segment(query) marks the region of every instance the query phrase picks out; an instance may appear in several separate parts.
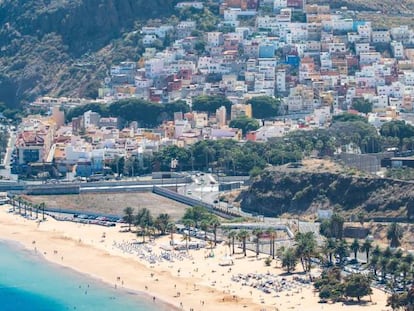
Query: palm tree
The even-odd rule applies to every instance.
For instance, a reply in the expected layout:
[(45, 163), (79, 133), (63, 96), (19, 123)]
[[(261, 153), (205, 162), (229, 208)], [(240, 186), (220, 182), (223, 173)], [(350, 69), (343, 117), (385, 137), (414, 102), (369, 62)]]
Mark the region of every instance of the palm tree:
[(136, 232), (138, 233), (137, 234), (141, 233), (141, 234), (143, 238), (143, 243), (145, 243), (145, 236), (148, 232), (149, 228), (153, 225), (153, 220), (150, 211), (146, 208), (142, 208), (144, 209), (140, 209), (135, 217), (135, 224), (136, 226), (141, 228), (141, 232)]
[(269, 228), (266, 232), (268, 235), (270, 239), (269, 238), (270, 243), (269, 247), (270, 247), (269, 255), (271, 255), (273, 260), (274, 258), (275, 260), (275, 241), (277, 237), (277, 234), (275, 229), (271, 228)]
[(212, 225), (213, 230), (214, 242), (214, 246), (218, 245), (217, 244), (217, 229), (220, 225), (220, 222), (217, 216), (213, 215), (210, 220), (209, 223), (211, 227)]
[(407, 279), (407, 275), (411, 268), (411, 265), (404, 261), (402, 262), (401, 262), (398, 268), (399, 272), (403, 274), (403, 281), (404, 287), (405, 287)]
[(170, 233), (170, 244), (173, 245), (174, 245), (174, 234), (176, 227), (175, 223), (174, 222), (170, 222), (167, 226), (167, 229)]
[(256, 238), (256, 257), (260, 256), (259, 255), (259, 250), (260, 238), (263, 232), (261, 229), (254, 229), (253, 232), (253, 234)]
[(388, 247), (383, 251), (382, 255), (383, 257), (389, 260), (392, 258), (393, 254), (393, 253), (390, 247)]
[(360, 247), (359, 243), (357, 239), (354, 239), (354, 240), (350, 246), (350, 248), (353, 252), (354, 254), (354, 258), (356, 262), (357, 260), (357, 254), (360, 248)]
[(398, 224), (394, 222), (390, 225), (390, 226), (387, 231), (387, 238), (390, 242), (390, 247), (395, 248), (400, 246), (401, 244), (401, 239), (403, 236), (403, 231), (402, 227)]
[(367, 263), (369, 262), (369, 257), (370, 251), (372, 248), (372, 243), (369, 239), (365, 239), (364, 243), (362, 245), (360, 251), (361, 249), (361, 251), (366, 253)]
[(194, 226), (194, 221), (190, 219), (183, 219), (183, 224), (186, 228), (186, 229), (188, 232), (189, 233), (192, 226)]
[(235, 238), (236, 238), (238, 234), (237, 231), (233, 230), (228, 233), (228, 238), (231, 239), (232, 249), (232, 254), (236, 253), (235, 252)]
[(10, 203), (12, 206), (12, 210), (14, 213), (15, 209), (15, 201), (13, 195), (10, 199)]
[(20, 196), (18, 197), (17, 198), (19, 213), (20, 215), (21, 213), (21, 205), (23, 201), (23, 200)]
[(332, 261), (333, 254), (334, 254), (337, 247), (337, 245), (336, 240), (332, 238), (328, 238), (325, 242), (325, 245), (323, 246), (323, 250), (329, 258), (329, 259), (330, 264), (334, 263)]
[(410, 253), (407, 254), (407, 255), (403, 257), (403, 261), (407, 263), (411, 266), (414, 261), (414, 258), (412, 254)]
[(372, 256), (379, 257), (382, 255), (381, 250), (377, 244), (376, 247), (374, 249), (372, 253)]
[(31, 202), (27, 202), (27, 207), (29, 211), (29, 216), (32, 217), (32, 203)]
[(165, 235), (168, 225), (170, 222), (170, 215), (166, 213), (162, 213), (158, 215), (154, 223), (156, 228), (158, 229), (161, 235)]
[(403, 253), (401, 249), (397, 249), (393, 254), (393, 257), (397, 259), (401, 259), (403, 257)]
[(188, 253), (188, 244), (190, 240), (191, 242), (191, 238), (189, 233), (184, 233), (182, 238), (183, 239), (181, 240), (186, 242), (186, 250)]
[(334, 213), (331, 218), (330, 222), (331, 226), (331, 235), (336, 238), (338, 239), (342, 239), (343, 233), (343, 227), (345, 220), (340, 214), (336, 213)]
[(298, 232), (295, 237), (296, 247), (296, 253), (299, 258), (300, 258), (302, 265), (303, 268), (305, 272), (310, 272), (311, 268), (311, 257), (315, 255), (316, 253), (316, 249), (317, 245), (315, 237), (313, 232), (308, 232), (304, 233)]
[(246, 242), (250, 235), (250, 233), (246, 230), (242, 229), (244, 230), (239, 231), (238, 236), (238, 237), (242, 242), (243, 253), (245, 257), (247, 256), (246, 247)]
[(207, 241), (207, 231), (209, 227), (209, 221), (207, 219), (203, 219), (200, 223), (200, 227), (204, 232), (204, 240)]
[(131, 227), (133, 222), (134, 222), (134, 217), (133, 212), (134, 214), (134, 209), (131, 207), (126, 207), (124, 210), (124, 214), (123, 219), (128, 225), (128, 231), (131, 231)]
[(36, 219), (38, 219), (38, 216), (40, 204), (36, 204), (35, 206), (36, 212)]
[(344, 240), (340, 240), (339, 244), (337, 246), (336, 250), (336, 254), (337, 254), (339, 258), (340, 264), (343, 264), (345, 258), (349, 255), (348, 246), (347, 242)]
[(27, 201), (24, 201), (23, 199), (24, 207), (24, 216), (28, 215), (27, 214)]
[(392, 258), (388, 263), (386, 267), (388, 273), (389, 272), (393, 276), (393, 280), (395, 284), (397, 273), (398, 275), (399, 269), (399, 263), (398, 259), (394, 258)]
[(46, 205), (43, 201), (41, 204), (40, 202), (40, 205), (42, 209), (42, 219), (44, 222), (45, 218), (45, 209)]
[(386, 257), (381, 257), (379, 261), (379, 265), (381, 269), (381, 275), (384, 281), (386, 280), (387, 268), (389, 261), (390, 260)]
[(374, 255), (373, 257), (372, 255), (371, 262), (370, 260), (369, 265), (372, 269), (375, 276), (377, 275), (377, 270), (379, 265), (380, 259), (380, 257)]

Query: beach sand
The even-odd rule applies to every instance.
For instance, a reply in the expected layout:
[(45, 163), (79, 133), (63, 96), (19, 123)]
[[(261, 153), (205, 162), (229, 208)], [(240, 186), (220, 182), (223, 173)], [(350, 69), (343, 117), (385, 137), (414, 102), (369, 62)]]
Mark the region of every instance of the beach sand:
[[(33, 250), (42, 255), (47, 260), (91, 276), (117, 288), (145, 293), (155, 298), (154, 303), (164, 302), (179, 309), (212, 311), (229, 310), (310, 310), (326, 310), (330, 311), (353, 310), (389, 310), (386, 306), (386, 293), (373, 289), (372, 302), (366, 297), (366, 304), (319, 304), (318, 293), (314, 293), (312, 285), (302, 285), (292, 281), (294, 276), (304, 278), (300, 273), (292, 275), (284, 275), (277, 261), (272, 261), (270, 268), (264, 265), (265, 254), (257, 258), (253, 252), (248, 252), (247, 257), (243, 257), (240, 250), (236, 248), (236, 254), (232, 256), (234, 265), (230, 266), (219, 266), (222, 259), (230, 254), (230, 248), (222, 243), (213, 250), (214, 256), (210, 256), (210, 249), (189, 250), (188, 254), (180, 255), (175, 250), (174, 262), (165, 260), (161, 261), (149, 262), (148, 257), (157, 255), (164, 251), (159, 246), (169, 244), (169, 236), (163, 237), (148, 245), (133, 244), (140, 251), (151, 249), (151, 252), (143, 251), (147, 259), (141, 258), (136, 254), (127, 253), (125, 248), (132, 247), (129, 243), (142, 241), (132, 233), (121, 231), (121, 226), (106, 227), (65, 222), (59, 222), (49, 217), (47, 221), (39, 223), (8, 212), (10, 206), (6, 205), (0, 208), (0, 235), (2, 239), (19, 243), (29, 250)], [(250, 286), (243, 286), (241, 282), (231, 281), (234, 275), (245, 275), (250, 273), (275, 275), (291, 285), (291, 289), (276, 293), (267, 294)], [(180, 236), (175, 233), (175, 240), (180, 241)], [(297, 272), (301, 271), (299, 266)]]

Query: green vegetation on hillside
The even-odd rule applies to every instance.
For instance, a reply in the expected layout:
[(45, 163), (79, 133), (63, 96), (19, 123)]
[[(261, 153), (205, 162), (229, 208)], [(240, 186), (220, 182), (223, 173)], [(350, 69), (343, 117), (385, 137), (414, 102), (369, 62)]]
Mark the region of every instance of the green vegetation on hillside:
[[(172, 15), (176, 1), (159, 0), (147, 1), (138, 0), (134, 1), (129, 0), (109, 1), (92, 0), (88, 1), (80, 0), (42, 0), (38, 1), (14, 0), (5, 0), (0, 2), (0, 44), (2, 48), (0, 52), (0, 100), (12, 108), (47, 93), (57, 96), (68, 95), (86, 97), (96, 94), (96, 85), (104, 78), (105, 74), (115, 55), (132, 57), (134, 61), (140, 58), (135, 47), (131, 44), (116, 39), (120, 39), (122, 34), (134, 30), (135, 22)], [(131, 56), (130, 50), (135, 51)], [(121, 60), (131, 59), (127, 57)]]

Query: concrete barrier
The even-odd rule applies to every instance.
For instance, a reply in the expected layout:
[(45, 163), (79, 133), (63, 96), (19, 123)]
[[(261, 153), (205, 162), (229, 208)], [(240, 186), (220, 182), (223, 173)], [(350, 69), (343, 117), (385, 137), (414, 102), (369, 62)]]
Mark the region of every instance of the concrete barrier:
[(230, 219), (234, 217), (240, 215), (233, 213), (227, 213), (223, 211), (215, 209), (215, 205), (207, 203), (200, 200), (197, 200), (167, 189), (155, 186), (153, 188), (153, 193), (157, 194), (162, 196), (176, 201), (193, 207), (196, 206), (204, 207), (205, 208), (209, 211), (221, 217), (226, 219)]

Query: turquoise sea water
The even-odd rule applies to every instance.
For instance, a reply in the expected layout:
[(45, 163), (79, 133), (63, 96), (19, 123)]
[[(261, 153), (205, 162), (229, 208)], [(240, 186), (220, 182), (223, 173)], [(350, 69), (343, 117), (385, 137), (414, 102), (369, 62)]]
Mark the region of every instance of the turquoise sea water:
[(0, 242), (0, 311), (57, 311), (66, 310), (89, 311), (132, 311), (152, 311), (167, 310), (171, 308), (154, 303), (145, 296), (129, 293), (120, 289), (115, 289), (98, 281), (70, 270), (48, 263), (33, 253), (13, 245)]

